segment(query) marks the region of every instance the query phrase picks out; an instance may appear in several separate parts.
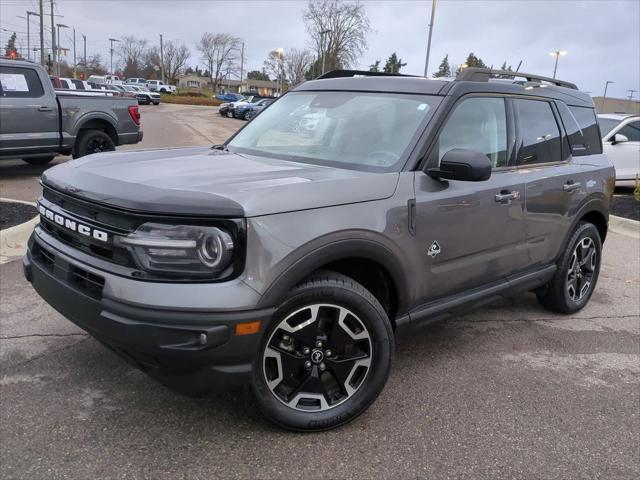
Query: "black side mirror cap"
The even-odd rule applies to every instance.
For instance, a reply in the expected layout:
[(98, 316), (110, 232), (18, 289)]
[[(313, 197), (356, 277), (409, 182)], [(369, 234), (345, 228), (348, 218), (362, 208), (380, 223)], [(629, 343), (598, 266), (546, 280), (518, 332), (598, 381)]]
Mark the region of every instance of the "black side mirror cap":
[(489, 179), (491, 175), (492, 167), (491, 163), (488, 157), (483, 153), (471, 150), (455, 148), (450, 150), (442, 157), (439, 168), (429, 168), (426, 173), (430, 176), (434, 178), (467, 181), (484, 181)]

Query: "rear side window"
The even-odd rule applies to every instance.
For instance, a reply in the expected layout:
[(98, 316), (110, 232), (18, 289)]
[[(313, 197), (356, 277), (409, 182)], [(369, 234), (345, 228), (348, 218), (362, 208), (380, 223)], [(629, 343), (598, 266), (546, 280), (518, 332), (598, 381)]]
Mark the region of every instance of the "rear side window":
[(508, 161), (507, 150), (507, 128), (505, 102), (503, 98), (490, 98), (474, 97), (462, 101), (455, 109), (447, 121), (438, 138), (437, 143), (432, 155), (437, 155), (438, 163), (449, 150), (456, 148), (472, 150), (486, 154), (494, 168), (507, 166)]
[(629, 141), (640, 141), (640, 121), (635, 121), (628, 124), (623, 127), (617, 132), (627, 137)]
[(562, 154), (561, 133), (550, 103), (545, 101), (517, 99), (514, 102), (518, 118), (521, 143), (517, 164), (522, 165), (542, 164), (562, 161)]
[[(583, 142), (586, 144), (587, 152), (580, 154), (584, 155), (597, 154), (602, 153), (602, 143), (595, 110), (592, 108), (587, 107), (569, 106), (568, 109), (576, 120), (582, 132)], [(574, 155), (580, 155), (579, 153), (573, 152)]]
[(83, 82), (81, 80), (77, 80), (73, 79), (75, 80), (71, 80), (78, 90), (79, 89), (85, 89), (84, 86)]
[(3, 67), (0, 67), (0, 81), (2, 96), (6, 98), (38, 98), (44, 95), (43, 87), (36, 71), (28, 68), (12, 67)]

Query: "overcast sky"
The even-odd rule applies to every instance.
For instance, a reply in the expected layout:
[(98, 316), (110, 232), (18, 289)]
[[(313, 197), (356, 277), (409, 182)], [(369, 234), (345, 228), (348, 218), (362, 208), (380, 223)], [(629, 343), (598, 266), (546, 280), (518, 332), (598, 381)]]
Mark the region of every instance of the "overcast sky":
[[(522, 71), (552, 76), (554, 59), (548, 52), (565, 49), (568, 54), (560, 59), (557, 77), (577, 83), (581, 89), (602, 96), (605, 80), (615, 81), (609, 86), (608, 95), (627, 99), (631, 88), (637, 100), (640, 87), (640, 0), (596, 1), (490, 0), (484, 1), (438, 0), (436, 9), (429, 71), (433, 73), (446, 53), (454, 64), (462, 64), (470, 51), (497, 68), (505, 61), (515, 68), (522, 59)], [(245, 40), (246, 69), (260, 69), (269, 51), (278, 48), (303, 47), (308, 43), (302, 16), (306, 1), (277, 1), (99, 0), (60, 0), (55, 7), (56, 13), (64, 16), (56, 21), (76, 28), (78, 52), (81, 52), (81, 33), (86, 34), (88, 55), (100, 53), (106, 62), (109, 57), (108, 38), (134, 35), (158, 44), (160, 32), (166, 40), (180, 40), (192, 49), (191, 66), (203, 64), (194, 46), (203, 32), (231, 33)], [(431, 1), (362, 1), (370, 19), (372, 30), (368, 37), (368, 49), (361, 58), (360, 67), (366, 68), (377, 59), (385, 60), (394, 50), (407, 64), (403, 73), (423, 74)], [(0, 0), (0, 28), (17, 32), (26, 50), (26, 20), (16, 17), (28, 10), (38, 11), (38, 0)], [(31, 37), (32, 45), (37, 44), (37, 17), (32, 17)], [(71, 30), (66, 30), (62, 36), (62, 47), (71, 47)], [(4, 47), (10, 33), (0, 29), (0, 40)], [(49, 8), (49, 0), (45, 0), (45, 10)]]

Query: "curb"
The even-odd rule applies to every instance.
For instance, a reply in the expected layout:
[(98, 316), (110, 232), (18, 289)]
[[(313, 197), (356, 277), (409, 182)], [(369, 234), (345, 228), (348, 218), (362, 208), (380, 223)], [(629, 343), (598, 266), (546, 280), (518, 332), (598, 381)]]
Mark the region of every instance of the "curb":
[(611, 215), (609, 217), (609, 230), (614, 232), (620, 234), (637, 239), (640, 239), (640, 222), (633, 220), (617, 216)]
[[(0, 265), (7, 263), (13, 260), (17, 257), (21, 257), (26, 253), (27, 247), (27, 242), (34, 228), (39, 222), (39, 214), (28, 221), (4, 230), (0, 230)], [(0, 203), (5, 202), (20, 203), (36, 207), (36, 203), (24, 201), (5, 198), (0, 197)]]

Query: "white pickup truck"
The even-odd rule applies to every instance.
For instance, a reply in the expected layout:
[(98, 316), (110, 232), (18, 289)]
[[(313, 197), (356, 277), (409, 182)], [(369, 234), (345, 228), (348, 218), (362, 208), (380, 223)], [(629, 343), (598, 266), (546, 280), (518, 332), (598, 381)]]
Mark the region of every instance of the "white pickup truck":
[(176, 87), (172, 85), (165, 84), (160, 80), (149, 80), (146, 82), (147, 88), (151, 91), (156, 91), (162, 93), (167, 93), (174, 94), (176, 91)]

